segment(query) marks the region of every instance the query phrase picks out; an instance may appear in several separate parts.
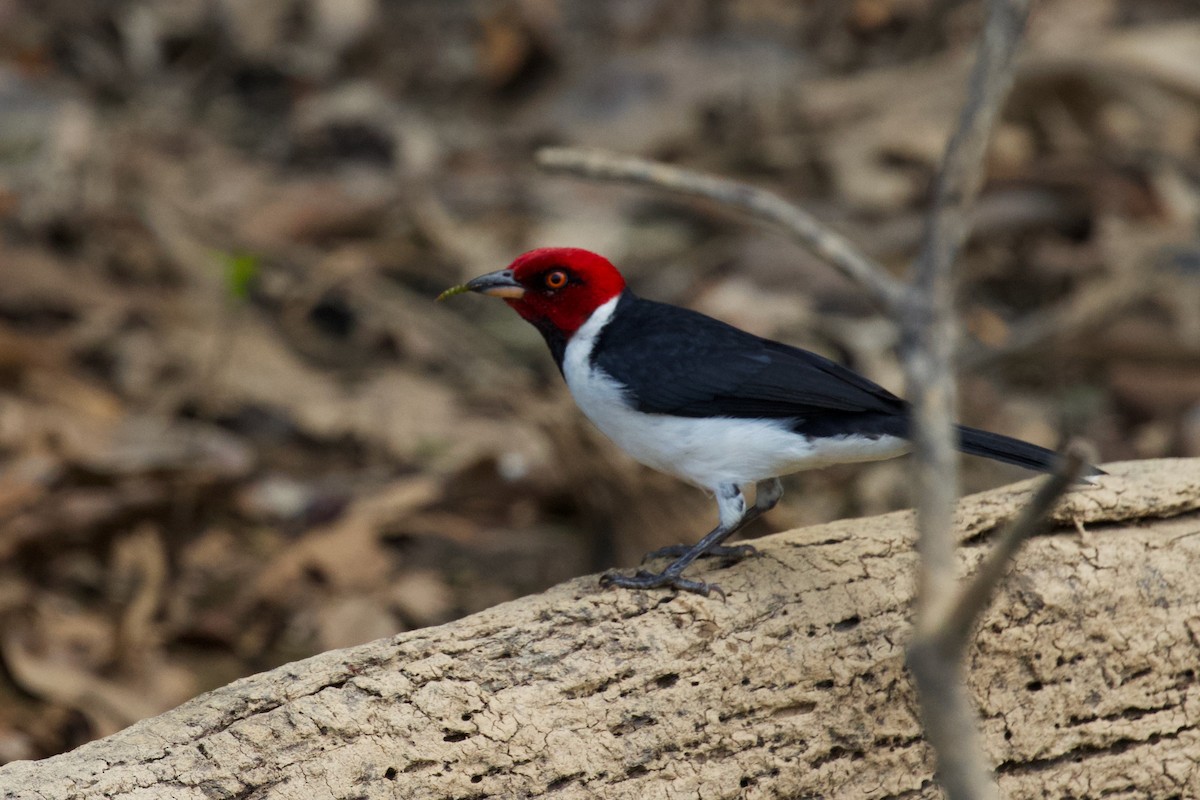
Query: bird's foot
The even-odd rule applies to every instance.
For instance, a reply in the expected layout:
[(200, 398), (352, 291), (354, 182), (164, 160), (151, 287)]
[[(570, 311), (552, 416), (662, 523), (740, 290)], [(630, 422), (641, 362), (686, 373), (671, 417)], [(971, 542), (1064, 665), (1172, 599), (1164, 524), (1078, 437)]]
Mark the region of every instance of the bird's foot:
[(683, 578), (679, 573), (668, 569), (657, 574), (640, 569), (633, 577), (610, 571), (602, 575), (600, 579), (601, 587), (616, 586), (632, 589), (652, 589), (666, 587), (707, 596), (711, 593), (716, 593), (724, 600), (725, 594), (719, 585), (696, 580)]
[[(735, 563), (745, 558), (758, 555), (758, 549), (748, 544), (741, 545), (729, 546), (717, 545), (701, 553), (696, 557), (703, 558), (717, 557), (724, 559), (730, 563)], [(642, 563), (659, 558), (677, 558), (688, 554), (694, 546), (680, 544), (665, 547), (652, 551), (643, 556)]]

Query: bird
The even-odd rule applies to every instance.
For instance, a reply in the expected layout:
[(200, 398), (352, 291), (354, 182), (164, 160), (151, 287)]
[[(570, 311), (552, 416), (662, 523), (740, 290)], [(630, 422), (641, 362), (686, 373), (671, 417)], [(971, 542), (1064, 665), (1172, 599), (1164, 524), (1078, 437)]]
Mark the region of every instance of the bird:
[[(774, 507), (784, 493), (780, 476), (833, 464), (890, 459), (909, 451), (910, 407), (904, 400), (858, 373), (818, 354), (753, 334), (693, 310), (642, 298), (632, 292), (618, 269), (605, 257), (582, 248), (544, 247), (521, 254), (504, 269), (484, 274), (443, 292), (438, 300), (467, 291), (501, 298), (541, 334), (579, 409), (604, 434), (638, 462), (709, 491), (716, 499), (719, 524), (695, 544), (663, 547), (642, 559), (672, 558), (659, 572), (642, 569), (632, 576), (609, 570), (600, 578), (603, 585), (645, 590), (663, 587), (706, 595), (720, 586), (684, 576), (684, 571), (699, 557), (718, 556), (734, 562), (757, 552), (751, 545), (724, 545), (735, 532)], [(1061, 460), (1054, 451), (1011, 437), (957, 424), (960, 451), (1037, 471), (1052, 472)], [(742, 487), (756, 485), (755, 502), (748, 506)]]

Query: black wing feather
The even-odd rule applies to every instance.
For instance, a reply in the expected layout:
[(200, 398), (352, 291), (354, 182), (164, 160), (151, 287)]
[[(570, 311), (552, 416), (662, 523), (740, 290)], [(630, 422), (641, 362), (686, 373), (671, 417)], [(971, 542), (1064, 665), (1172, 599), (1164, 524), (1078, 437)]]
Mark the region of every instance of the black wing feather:
[(868, 417), (887, 418), (901, 424), (907, 413), (904, 402), (880, 386), (830, 360), (813, 353), (761, 338), (691, 310), (641, 299), (627, 292), (621, 299), (610, 323), (603, 329), (593, 353), (594, 364), (630, 388), (631, 398), (640, 411), (689, 417), (721, 416), (739, 418), (799, 418), (851, 414), (865, 423)]

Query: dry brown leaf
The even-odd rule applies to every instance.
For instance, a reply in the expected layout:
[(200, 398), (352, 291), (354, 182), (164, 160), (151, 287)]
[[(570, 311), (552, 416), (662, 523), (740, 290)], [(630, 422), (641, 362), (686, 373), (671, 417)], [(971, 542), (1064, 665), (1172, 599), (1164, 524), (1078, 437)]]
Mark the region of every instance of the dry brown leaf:
[(327, 586), (342, 590), (366, 591), (384, 585), (393, 568), (393, 556), (386, 551), (382, 542), (384, 528), (435, 499), (439, 494), (439, 481), (429, 476), (400, 480), (351, 503), (342, 518), (327, 526), (311, 531), (268, 563), (255, 581), (254, 594), (271, 603), (293, 595), (306, 574), (317, 574)]
[[(194, 684), (187, 674), (163, 664), (156, 664), (139, 677), (128, 677), (124, 680), (102, 678), (94, 665), (82, 661), (76, 656), (72, 644), (80, 640), (73, 632), (68, 640), (55, 640), (57, 636), (78, 630), (81, 620), (60, 620), (56, 623), (43, 614), (37, 621), (37, 634), (28, 624), (23, 628), (10, 625), (0, 637), (0, 653), (9, 672), (24, 690), (49, 702), (78, 710), (86, 716), (94, 733), (98, 735), (114, 732), (141, 718), (153, 715), (174, 706), (194, 693)], [(99, 623), (89, 636), (102, 637), (108, 626)], [(42, 641), (40, 646), (34, 644), (34, 638)]]
[(109, 580), (110, 599), (122, 608), (115, 630), (114, 659), (117, 664), (128, 666), (137, 665), (144, 660), (146, 652), (159, 649), (163, 636), (158, 620), (162, 611), (169, 579), (167, 557), (159, 531), (153, 525), (147, 524), (139, 527), (114, 543)]

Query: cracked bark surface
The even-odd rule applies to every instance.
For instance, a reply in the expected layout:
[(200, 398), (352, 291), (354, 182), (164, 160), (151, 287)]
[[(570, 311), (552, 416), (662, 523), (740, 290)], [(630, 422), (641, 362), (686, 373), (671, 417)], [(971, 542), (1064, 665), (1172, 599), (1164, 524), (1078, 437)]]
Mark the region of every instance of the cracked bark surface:
[[(905, 663), (915, 558), (911, 512), (795, 530), (757, 541), (764, 556), (704, 574), (724, 586), (729, 599), (599, 589), (592, 575), (443, 626), (322, 655), (244, 679), (65, 755), (0, 767), (0, 793), (6, 798), (503, 798), (850, 797), (938, 797)], [(984, 621), (971, 654), (970, 685), (984, 719), (986, 744), (1006, 797), (1200, 797), (1200, 459), (1112, 464), (1100, 487), (1070, 493), (1056, 513), (1056, 529), (1029, 542)], [(963, 499), (958, 514), (964, 564), (972, 564), (985, 552), (990, 534), (1021, 507), (1033, 481)]]

